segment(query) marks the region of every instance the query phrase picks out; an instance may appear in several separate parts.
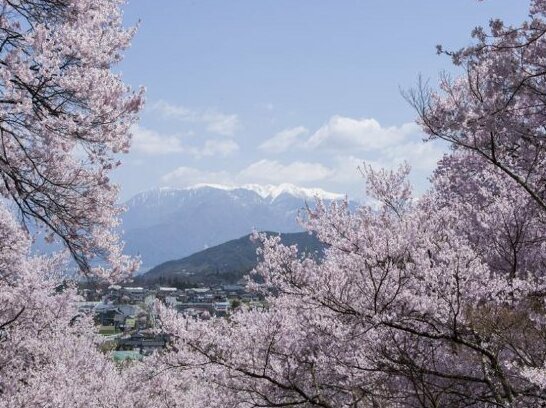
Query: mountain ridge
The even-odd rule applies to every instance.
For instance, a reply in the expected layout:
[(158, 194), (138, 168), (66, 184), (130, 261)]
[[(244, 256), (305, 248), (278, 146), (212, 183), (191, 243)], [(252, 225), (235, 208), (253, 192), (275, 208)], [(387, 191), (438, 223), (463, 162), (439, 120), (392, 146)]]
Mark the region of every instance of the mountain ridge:
[[(256, 266), (258, 261), (258, 256), (256, 252), (258, 244), (251, 240), (251, 233), (244, 236), (198, 252), (183, 258), (167, 261), (136, 277), (134, 283), (142, 286), (165, 285), (182, 287), (196, 285), (230, 284), (235, 283)], [(319, 257), (321, 257), (324, 246), (314, 235), (304, 232), (281, 234), (267, 231), (268, 235), (279, 235), (284, 245), (297, 245), (299, 253)]]
[(274, 231), (284, 233), (302, 232), (302, 228), (297, 222), (298, 213), (304, 212), (307, 204), (312, 206), (316, 196), (327, 202), (345, 197), (340, 194), (330, 193), (320, 189), (307, 189), (288, 184), (278, 186), (268, 186), (246, 185), (249, 188), (212, 185), (200, 185), (187, 188), (157, 188), (140, 193), (134, 196), (125, 203), (127, 210), (122, 217), (121, 229), (125, 243), (125, 254), (140, 256), (145, 270), (169, 260), (182, 258), (199, 251), (248, 234), (255, 230)]
[(313, 199), (317, 198), (325, 200), (341, 200), (345, 198), (345, 194), (331, 192), (318, 188), (312, 188), (300, 187), (290, 183), (284, 183), (277, 185), (268, 184), (264, 185), (256, 184), (228, 185), (209, 183), (200, 183), (186, 187), (169, 187), (171, 186), (158, 187), (142, 191), (129, 198), (126, 202), (127, 203), (137, 200), (142, 197), (147, 198), (151, 195), (159, 196), (163, 194), (169, 194), (186, 191), (188, 192), (206, 188), (225, 191), (245, 190), (252, 191), (264, 199), (269, 198), (273, 200), (283, 194), (288, 194), (298, 198), (302, 198)]

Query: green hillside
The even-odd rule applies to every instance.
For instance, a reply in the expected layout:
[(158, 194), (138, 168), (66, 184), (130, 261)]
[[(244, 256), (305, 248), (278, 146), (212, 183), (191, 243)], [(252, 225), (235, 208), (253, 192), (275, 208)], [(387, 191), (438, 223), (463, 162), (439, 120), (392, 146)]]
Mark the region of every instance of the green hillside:
[[(198, 284), (209, 285), (227, 283), (235, 283), (256, 266), (257, 262), (256, 251), (258, 245), (250, 240), (250, 235), (245, 236), (201, 251), (184, 258), (163, 263), (153, 268), (144, 274), (135, 278), (135, 283), (145, 286), (164, 285), (182, 287), (194, 286)], [(296, 244), (301, 252), (317, 254), (319, 257), (322, 252), (323, 246), (313, 235), (303, 232), (281, 234), (281, 240), (283, 244), (288, 245)]]

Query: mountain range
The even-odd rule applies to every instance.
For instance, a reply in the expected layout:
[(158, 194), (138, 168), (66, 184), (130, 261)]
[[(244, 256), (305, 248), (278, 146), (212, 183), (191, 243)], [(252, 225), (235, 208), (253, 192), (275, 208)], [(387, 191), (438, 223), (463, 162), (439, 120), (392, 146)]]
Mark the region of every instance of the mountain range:
[(186, 188), (158, 188), (138, 194), (125, 203), (127, 210), (122, 219), (123, 238), (126, 243), (125, 254), (141, 255), (143, 272), (168, 260), (179, 259), (208, 248), (248, 234), (254, 230), (288, 233), (302, 231), (296, 220), (299, 212), (305, 209), (306, 203), (313, 206), (316, 197), (329, 201), (343, 199), (343, 195), (328, 192), (318, 189), (307, 189), (288, 184), (277, 186), (268, 186), (248, 185), (240, 187), (232, 187), (204, 184)]

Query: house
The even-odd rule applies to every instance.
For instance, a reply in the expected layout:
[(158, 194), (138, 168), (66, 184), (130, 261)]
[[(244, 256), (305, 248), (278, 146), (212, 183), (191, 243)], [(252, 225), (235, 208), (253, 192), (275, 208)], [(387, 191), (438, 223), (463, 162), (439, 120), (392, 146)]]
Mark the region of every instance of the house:
[(215, 315), (220, 316), (224, 316), (228, 314), (230, 310), (230, 303), (226, 301), (222, 302), (215, 302), (213, 305)]
[(130, 330), (142, 325), (142, 319), (139, 317), (145, 316), (145, 312), (140, 308), (138, 306), (125, 304), (118, 305), (101, 303), (94, 308), (96, 322), (102, 326), (111, 326), (117, 330)]
[(101, 304), (101, 302), (95, 301), (84, 301), (80, 302), (77, 302), (77, 307), (79, 312), (90, 312), (94, 310), (97, 305)]
[(233, 284), (228, 284), (222, 286), (223, 291), (227, 293), (231, 293), (240, 295), (246, 291), (246, 289), (243, 285)]
[(122, 290), (122, 300), (125, 300), (127, 297), (129, 301), (128, 303), (133, 303), (144, 302), (147, 292), (144, 288), (140, 287), (123, 287)]
[(179, 290), (177, 288), (173, 287), (159, 287), (158, 290), (159, 293), (164, 294), (177, 294), (175, 293)]
[(157, 334), (146, 331), (143, 331), (136, 333), (129, 336), (117, 339), (117, 350), (138, 350), (142, 354), (149, 354), (158, 349), (165, 348), (169, 339), (167, 334)]
[(165, 304), (173, 306), (176, 305), (177, 301), (178, 289), (173, 287), (159, 287), (156, 293), (156, 298), (162, 300)]
[(93, 310), (95, 315), (94, 317), (96, 322), (102, 326), (110, 326), (115, 327), (116, 315), (120, 313), (116, 305), (110, 304), (101, 303), (96, 305)]

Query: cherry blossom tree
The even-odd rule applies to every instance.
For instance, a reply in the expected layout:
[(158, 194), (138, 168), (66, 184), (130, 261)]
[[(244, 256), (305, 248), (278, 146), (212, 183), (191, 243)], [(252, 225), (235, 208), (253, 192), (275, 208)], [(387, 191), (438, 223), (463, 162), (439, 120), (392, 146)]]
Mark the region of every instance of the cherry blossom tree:
[(50, 406), (55, 407), (131, 407), (122, 400), (125, 384), (124, 379), (108, 356), (98, 351), (99, 340), (93, 329), (93, 323), (89, 316), (77, 316), (76, 303), (79, 298), (74, 287), (68, 287), (60, 290), (61, 272), (65, 266), (64, 256), (48, 257), (29, 257), (30, 239), (10, 213), (1, 208), (0, 247), (0, 268), (1, 272), (0, 295), (0, 396), (0, 406), (5, 408)]
[(255, 236), (262, 244), (261, 261), (254, 273), (260, 278), (249, 282), (250, 287), (266, 295), (267, 310), (240, 309), (228, 319), (214, 319), (204, 322), (182, 317), (169, 310), (162, 310), (162, 325), (172, 336), (171, 352), (156, 356), (145, 371), (163, 400), (180, 401), (167, 406), (183, 406), (188, 393), (181, 388), (168, 386), (173, 380), (192, 385), (190, 406), (285, 407), (525, 407), (546, 406), (546, 321), (545, 317), (546, 215), (545, 85), (546, 81), (546, 1), (533, 0), (528, 21), (515, 28), (493, 19), (488, 30), (477, 28), (473, 33), (475, 45), (448, 54), (466, 73), (455, 80), (443, 79), (437, 92), (423, 87), (407, 95), (419, 113), (419, 120), (428, 136), (448, 141), (453, 149), (439, 163), (428, 192), (416, 199), (407, 180), (409, 169), (405, 164), (396, 171), (375, 171), (368, 167), (363, 168), (369, 196), (376, 202), (351, 212), (346, 201), (327, 206), (321, 202), (303, 218), (303, 225), (326, 245), (322, 260), (301, 256), (296, 247), (284, 247), (277, 237)]
[(78, 1), (62, 0), (4, 1), (0, 2), (0, 168), (1, 181), (0, 194), (14, 202), (25, 222), (38, 221), (46, 230), (65, 244), (82, 270), (89, 272), (92, 258), (105, 259), (111, 266), (109, 272), (96, 267), (94, 272), (105, 277), (120, 278), (134, 270), (136, 263), (122, 255), (118, 237), (113, 232), (120, 210), (116, 205), (117, 187), (108, 181), (108, 172), (119, 164), (116, 153), (128, 151), (130, 137), (129, 128), (134, 121), (142, 103), (142, 93), (133, 93), (110, 68), (121, 59), (121, 52), (128, 46), (134, 30), (122, 28), (121, 22), (120, 1)]
[(62, 242), (83, 273), (112, 281), (128, 277), (138, 265), (138, 261), (122, 255), (122, 245), (115, 231), (121, 209), (116, 205), (117, 187), (108, 180), (108, 173), (118, 165), (118, 154), (127, 151), (130, 143), (130, 127), (135, 121), (142, 102), (142, 92), (132, 92), (112, 70), (131, 40), (134, 30), (122, 27), (121, 0), (0, 0), (0, 7), (0, 226), (0, 407), (129, 407), (134, 405), (123, 399), (125, 378), (109, 358), (97, 349), (98, 342), (91, 318), (77, 314), (76, 303), (79, 298), (74, 287), (63, 283), (63, 273), (67, 268), (66, 255), (32, 256), (30, 249), (32, 240), (27, 227), (36, 223), (52, 238)]

